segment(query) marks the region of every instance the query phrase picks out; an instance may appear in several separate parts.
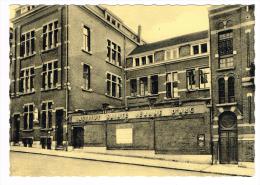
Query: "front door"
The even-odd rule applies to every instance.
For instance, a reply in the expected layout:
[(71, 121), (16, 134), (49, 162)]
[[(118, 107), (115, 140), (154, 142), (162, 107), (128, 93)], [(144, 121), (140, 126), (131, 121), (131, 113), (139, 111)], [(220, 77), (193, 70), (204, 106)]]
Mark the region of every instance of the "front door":
[(14, 115), (14, 121), (13, 125), (14, 123), (13, 138), (13, 142), (15, 143), (19, 143), (20, 135), (20, 116), (21, 115), (18, 114)]
[(81, 127), (74, 127), (73, 130), (73, 144), (74, 148), (82, 148), (84, 145), (84, 129)]
[(220, 135), (219, 141), (220, 163), (223, 164), (237, 164), (238, 160), (238, 154), (237, 149), (238, 151), (237, 144), (238, 146), (237, 139), (237, 120), (236, 115), (232, 112), (225, 112), (221, 114), (219, 121), (220, 130), (219, 131), (219, 137)]
[(57, 146), (61, 146), (63, 143), (63, 110), (56, 110), (56, 136)]
[(221, 131), (220, 142), (220, 163), (224, 164), (228, 164), (228, 163), (232, 164), (236, 164), (237, 162), (237, 135), (236, 131)]

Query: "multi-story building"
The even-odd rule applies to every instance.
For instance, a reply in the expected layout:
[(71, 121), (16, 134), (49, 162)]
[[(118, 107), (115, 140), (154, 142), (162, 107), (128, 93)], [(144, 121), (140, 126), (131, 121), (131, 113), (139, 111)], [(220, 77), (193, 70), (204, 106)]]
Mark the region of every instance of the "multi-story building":
[(254, 23), (254, 5), (230, 5), (228, 6), (213, 6), (209, 11), (210, 34), (211, 62), (212, 84), (213, 121), (212, 135), (213, 143), (213, 152), (214, 162), (227, 163), (233, 163), (254, 161), (254, 128), (255, 124), (254, 111), (254, 61)]
[(110, 12), (100, 6), (46, 6), (40, 5), (38, 6), (21, 6), (16, 9), (16, 15), (12, 20), (13, 25), (12, 56), (10, 68), (11, 76), (10, 94), (11, 98), (10, 110), (11, 116), (11, 138), (12, 142), (17, 143), (22, 142), (25, 146), (40, 145), (44, 148), (51, 148), (62, 146), (67, 139), (67, 123), (68, 113), (86, 109), (88, 110), (101, 108), (103, 103), (112, 106), (124, 106), (124, 73), (125, 59), (128, 53), (143, 42), (136, 34), (123, 24), (121, 20)]

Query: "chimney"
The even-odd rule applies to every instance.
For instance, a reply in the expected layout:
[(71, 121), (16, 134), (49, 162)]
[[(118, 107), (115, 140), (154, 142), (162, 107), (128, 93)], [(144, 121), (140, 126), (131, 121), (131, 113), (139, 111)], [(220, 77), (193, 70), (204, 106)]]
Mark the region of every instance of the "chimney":
[(137, 40), (140, 44), (141, 42), (141, 25), (138, 25), (138, 36)]

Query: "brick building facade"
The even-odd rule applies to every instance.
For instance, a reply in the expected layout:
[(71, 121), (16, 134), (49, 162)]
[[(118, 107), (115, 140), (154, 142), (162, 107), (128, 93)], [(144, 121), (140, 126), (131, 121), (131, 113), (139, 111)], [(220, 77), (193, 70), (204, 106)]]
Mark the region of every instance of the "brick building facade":
[(104, 147), (108, 149), (115, 149), (150, 150), (156, 153), (168, 153), (178, 155), (190, 155), (204, 157), (208, 162), (219, 163), (235, 163), (254, 160), (254, 6), (214, 6), (209, 9), (209, 30), (184, 35), (153, 43), (146, 44), (140, 37), (141, 27), (138, 34), (133, 33), (120, 19), (101, 6), (36, 6), (24, 7), (17, 9), (17, 15), (12, 21), (14, 25), (13, 29), (11, 70), (10, 76), (11, 82), (10, 89), (11, 103), (10, 107), (11, 117), (11, 143), (16, 144), (21, 143), (25, 146), (31, 146), (47, 148), (61, 148), (66, 145), (74, 148), (97, 147)]

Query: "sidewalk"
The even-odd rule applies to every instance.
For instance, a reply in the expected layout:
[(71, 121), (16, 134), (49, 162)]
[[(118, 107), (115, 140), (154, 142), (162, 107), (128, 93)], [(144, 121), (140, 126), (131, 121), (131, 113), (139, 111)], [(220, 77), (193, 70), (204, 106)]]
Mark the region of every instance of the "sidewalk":
[(217, 174), (237, 176), (254, 176), (254, 169), (253, 164), (243, 166), (233, 165), (225, 165), (217, 164), (219, 165), (203, 164), (193, 163), (173, 161), (173, 160), (165, 158), (161, 154), (161, 158), (155, 158), (147, 156), (143, 157), (144, 156), (133, 156), (117, 154), (106, 153), (88, 152), (80, 150), (66, 151), (48, 150), (36, 148), (29, 148), (18, 146), (11, 146), (10, 149), (11, 151), (38, 154), (55, 156), (72, 158), (90, 160), (109, 162), (137, 165), (156, 167), (174, 169), (207, 173), (212, 174)]

